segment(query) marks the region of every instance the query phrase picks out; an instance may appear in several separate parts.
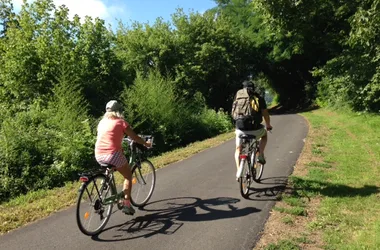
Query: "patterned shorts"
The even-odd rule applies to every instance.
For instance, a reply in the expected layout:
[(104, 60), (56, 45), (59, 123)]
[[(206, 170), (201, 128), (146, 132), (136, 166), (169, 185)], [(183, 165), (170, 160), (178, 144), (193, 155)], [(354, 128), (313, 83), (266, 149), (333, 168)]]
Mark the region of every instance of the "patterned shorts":
[(117, 151), (119, 152), (117, 152), (110, 154), (96, 155), (95, 157), (98, 163), (101, 164), (109, 164), (114, 166), (117, 168), (119, 168), (123, 166), (128, 162), (123, 152)]

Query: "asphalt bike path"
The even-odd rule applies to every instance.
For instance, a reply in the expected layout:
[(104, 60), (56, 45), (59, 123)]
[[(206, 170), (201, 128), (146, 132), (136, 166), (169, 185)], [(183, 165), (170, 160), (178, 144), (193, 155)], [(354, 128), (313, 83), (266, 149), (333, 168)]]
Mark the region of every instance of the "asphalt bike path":
[(252, 183), (249, 199), (245, 199), (240, 195), (239, 186), (235, 176), (236, 170), (234, 159), (235, 140), (231, 140), (219, 146), (205, 150), (187, 159), (170, 165), (157, 171), (157, 178), (156, 187), (150, 202), (141, 210), (137, 210), (134, 216), (126, 216), (114, 206), (113, 213), (107, 225), (99, 235), (91, 237), (83, 235), (78, 229), (75, 218), (75, 206), (24, 227), (13, 231), (0, 237), (0, 249), (39, 249), (72, 249), (153, 249), (172, 250), (183, 249), (228, 249), (252, 249), (260, 234), (279, 193), (285, 186), (288, 177), (291, 173), (302, 150), (308, 129), (306, 120), (299, 115), (289, 114), (272, 116), (273, 131), (269, 135), (269, 140), (266, 150), (267, 163), (264, 170), (261, 183)]

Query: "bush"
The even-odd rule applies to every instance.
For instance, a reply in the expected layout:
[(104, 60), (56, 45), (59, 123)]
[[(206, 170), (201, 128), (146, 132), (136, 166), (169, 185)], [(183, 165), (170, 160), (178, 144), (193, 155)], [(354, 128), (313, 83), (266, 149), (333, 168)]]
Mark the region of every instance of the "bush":
[(47, 111), (50, 114), (46, 122), (48, 127), (54, 131), (54, 135), (51, 139), (51, 144), (55, 151), (54, 158), (54, 168), (66, 168), (66, 172), (70, 171), (75, 173), (82, 170), (90, 168), (95, 163), (93, 153), (95, 141), (95, 137), (92, 132), (91, 125), (92, 121), (88, 115), (88, 103), (84, 98), (81, 90), (76, 82), (63, 72), (58, 83), (53, 90), (54, 96), (49, 103)]
[[(96, 122), (87, 115), (88, 107), (81, 90), (73, 79), (63, 72), (52, 90), (53, 94), (49, 100), (36, 99), (28, 108), (14, 112), (3, 104), (0, 109), (6, 111), (1, 118), (0, 137), (1, 141), (0, 148), (0, 202), (37, 189), (47, 189), (62, 186), (67, 181), (73, 180), (78, 172), (97, 166), (93, 154), (95, 139), (91, 126)], [(139, 74), (133, 86), (123, 92), (122, 99), (124, 103), (126, 119), (137, 132), (153, 134), (156, 138), (157, 152), (161, 152), (228, 131), (232, 124), (227, 113), (221, 110), (217, 112), (206, 108), (205, 101), (201, 94), (196, 94), (193, 100), (187, 100), (177, 95), (174, 83), (169, 79), (163, 78), (158, 72), (151, 72), (146, 78)]]
[(76, 88), (74, 83), (62, 80), (53, 90), (54, 96), (46, 106), (45, 101), (35, 100), (28, 110), (18, 112), (3, 118), (0, 130), (0, 137), (2, 142), (0, 146), (0, 202), (32, 190), (52, 188), (64, 185), (65, 182), (77, 177), (75, 173), (89, 167), (93, 161), (93, 151), (94, 137), (91, 132), (90, 125), (86, 110), (86, 103), (83, 99), (80, 91)]
[(203, 126), (206, 131), (206, 137), (214, 136), (221, 133), (227, 132), (233, 128), (230, 116), (227, 112), (224, 112), (221, 108), (217, 113), (215, 110), (211, 109), (204, 108), (201, 114), (198, 118), (201, 126)]
[(135, 130), (141, 133), (153, 134), (156, 138), (157, 147), (161, 152), (176, 147), (209, 137), (228, 130), (231, 124), (227, 115), (223, 112), (216, 112), (206, 108), (204, 99), (200, 93), (195, 94), (193, 101), (180, 97), (174, 83), (168, 78), (164, 78), (156, 71), (152, 71), (145, 77), (139, 72), (133, 86), (125, 90), (121, 97), (125, 107), (124, 113), (127, 120)]
[(177, 146), (181, 143), (183, 137), (190, 128), (189, 124), (186, 122), (191, 113), (184, 100), (175, 94), (175, 87), (171, 81), (162, 77), (158, 72), (150, 72), (146, 78), (138, 72), (134, 85), (123, 92), (121, 98), (125, 108), (124, 113), (127, 121), (129, 122), (136, 132), (148, 134), (153, 134), (156, 138), (157, 147), (164, 150)]
[(42, 124), (46, 119), (46, 113), (36, 104), (31, 106), (29, 111), (20, 112), (10, 117), (4, 119), (1, 127), (0, 134), (2, 143), (0, 145), (0, 153), (1, 185), (3, 190), (1, 199), (12, 197), (25, 192), (46, 186), (40, 183), (40, 181), (46, 173), (46, 170), (53, 161), (51, 150), (49, 143), (52, 133)]

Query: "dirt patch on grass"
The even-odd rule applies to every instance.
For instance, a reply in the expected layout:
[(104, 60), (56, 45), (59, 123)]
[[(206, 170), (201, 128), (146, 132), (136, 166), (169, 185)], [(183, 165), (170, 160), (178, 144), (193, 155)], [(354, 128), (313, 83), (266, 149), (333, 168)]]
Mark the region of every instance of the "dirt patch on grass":
[[(318, 197), (305, 197), (301, 198), (304, 202), (305, 216), (295, 215), (278, 211), (276, 208), (282, 208), (286, 209), (291, 207), (286, 202), (284, 199), (276, 203), (275, 207), (271, 212), (261, 236), (254, 249), (265, 249), (271, 245), (277, 245), (284, 241), (293, 242), (302, 249), (323, 249), (324, 245), (321, 232), (308, 226), (317, 219), (317, 211), (322, 198)], [(315, 128), (314, 130), (308, 123), (309, 129), (309, 133), (305, 143), (304, 148), (297, 162), (292, 175), (299, 177), (305, 177), (308, 173), (308, 165), (312, 162), (322, 162), (321, 156), (319, 156), (313, 153), (313, 147), (317, 137)], [(290, 180), (285, 190), (282, 195), (283, 197), (290, 196), (296, 191)], [(323, 129), (324, 132), (323, 137), (327, 136), (330, 131)], [(321, 137), (320, 130), (318, 132), (318, 137)]]

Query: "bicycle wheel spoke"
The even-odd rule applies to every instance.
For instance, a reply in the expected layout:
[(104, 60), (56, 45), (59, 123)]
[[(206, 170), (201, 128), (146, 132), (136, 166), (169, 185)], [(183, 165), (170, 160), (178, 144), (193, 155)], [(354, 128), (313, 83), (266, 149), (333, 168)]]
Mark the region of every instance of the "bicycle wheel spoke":
[[(139, 177), (137, 180), (140, 184), (145, 185), (148, 183), (146, 182), (143, 174), (142, 173), (141, 168), (137, 168), (138, 173), (138, 177)], [(149, 173), (147, 173), (146, 176), (149, 177)]]
[(153, 192), (155, 185), (155, 178), (156, 180), (155, 170), (153, 165), (149, 160), (143, 161), (133, 169), (132, 177), (132, 181), (131, 200), (132, 204), (136, 206), (142, 206), (146, 204), (150, 198)]
[(260, 182), (261, 177), (262, 177), (264, 165), (256, 161), (255, 160), (254, 169), (254, 173), (253, 177), (256, 182)]
[(239, 184), (241, 195), (245, 198), (249, 197), (248, 196), (251, 180), (250, 171), (248, 161), (247, 162), (246, 160), (241, 162), (243, 169), (242, 175), (239, 180)]
[(85, 184), (82, 190), (79, 195), (77, 205), (77, 222), (78, 226), (83, 233), (89, 235), (93, 235), (99, 232), (103, 229), (109, 218), (111, 214), (113, 204), (103, 205), (103, 199), (110, 195), (110, 187), (104, 188), (105, 179), (105, 175), (99, 175), (94, 177), (91, 181)]

